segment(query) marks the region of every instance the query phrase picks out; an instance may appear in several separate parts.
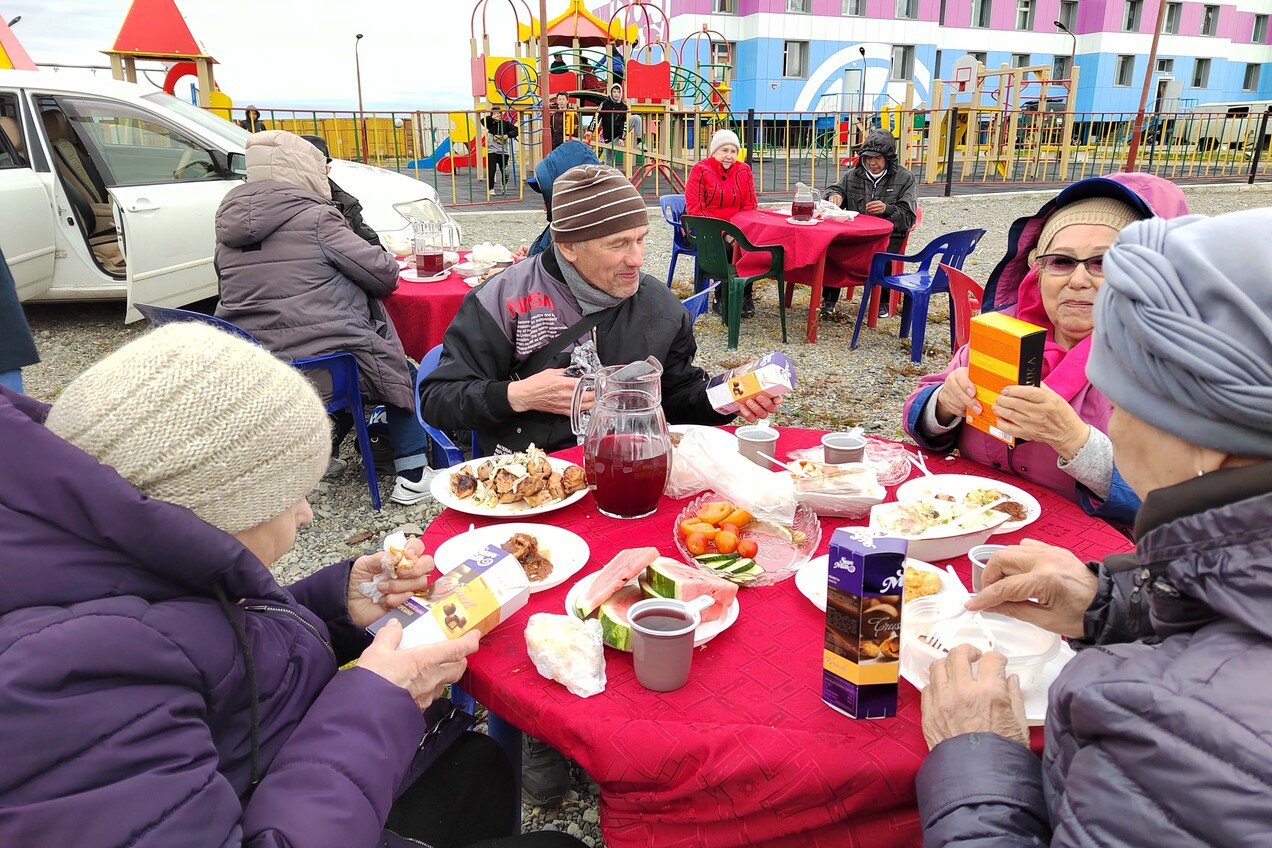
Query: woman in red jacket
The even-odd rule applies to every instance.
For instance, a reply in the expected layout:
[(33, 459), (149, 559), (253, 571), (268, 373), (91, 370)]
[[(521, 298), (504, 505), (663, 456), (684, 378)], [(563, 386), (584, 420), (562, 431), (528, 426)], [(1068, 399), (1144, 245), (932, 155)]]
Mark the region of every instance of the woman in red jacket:
[[(752, 171), (746, 163), (739, 161), (740, 143), (738, 136), (730, 130), (723, 129), (714, 133), (709, 146), (709, 156), (695, 164), (690, 172), (686, 186), (686, 214), (730, 220), (739, 212), (757, 209), (757, 200)], [(745, 289), (742, 317), (751, 317), (754, 313), (752, 288), (749, 284)], [(712, 310), (720, 314), (719, 288)]]

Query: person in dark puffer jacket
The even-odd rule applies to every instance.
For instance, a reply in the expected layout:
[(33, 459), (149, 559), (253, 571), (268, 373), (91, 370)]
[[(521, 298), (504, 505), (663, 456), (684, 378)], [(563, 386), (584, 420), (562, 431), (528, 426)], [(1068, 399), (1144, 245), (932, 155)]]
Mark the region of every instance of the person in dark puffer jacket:
[(1106, 279), (1097, 299), (1088, 377), (1117, 406), (1108, 427), (1118, 467), (1144, 502), (1135, 522), (1136, 551), (1088, 567), (1064, 550), (1034, 542), (1000, 551), (985, 569), (986, 588), (967, 606), (1007, 613), (1070, 637), (1081, 650), (1050, 688), (1043, 762), (1029, 752), (1018, 684), (1005, 678), (1003, 657), (961, 646), (932, 668), (932, 682), (923, 693), (923, 729), (932, 750), (919, 773), (916, 786), (926, 846), (1238, 846), (1267, 844), (1272, 818), (1272, 705), (1267, 682), (1272, 674), (1272, 287), (1272, 254), (1261, 246), (1272, 225), (1272, 208), (1204, 218), (1153, 219), (1130, 224), (1105, 256)]

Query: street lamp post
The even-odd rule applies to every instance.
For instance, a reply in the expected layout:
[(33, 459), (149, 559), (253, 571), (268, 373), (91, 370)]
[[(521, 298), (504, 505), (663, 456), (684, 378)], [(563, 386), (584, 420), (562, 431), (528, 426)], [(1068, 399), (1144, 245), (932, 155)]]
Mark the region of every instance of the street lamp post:
[(15, 25), (22, 20), (22, 16), (18, 15), (12, 19), (7, 22), (7, 27), (11, 28)]
[(859, 146), (863, 144), (868, 130), (867, 109), (865, 100), (866, 92), (866, 74), (867, 70), (866, 55), (866, 50), (864, 46), (859, 46), (859, 53), (861, 57), (862, 63), (859, 98), (860, 120), (861, 132)]
[(357, 83), (359, 121), (362, 153), (362, 162), (367, 163), (368, 147), (368, 141), (364, 110), (360, 72), (359, 45), (365, 34), (359, 33), (355, 37), (355, 67)]
[[(1057, 29), (1069, 35), (1072, 40), (1072, 46), (1068, 71), (1069, 78), (1072, 79), (1072, 73), (1076, 63), (1076, 35), (1062, 22), (1058, 20), (1052, 22)], [(1077, 92), (1070, 92), (1071, 97)]]

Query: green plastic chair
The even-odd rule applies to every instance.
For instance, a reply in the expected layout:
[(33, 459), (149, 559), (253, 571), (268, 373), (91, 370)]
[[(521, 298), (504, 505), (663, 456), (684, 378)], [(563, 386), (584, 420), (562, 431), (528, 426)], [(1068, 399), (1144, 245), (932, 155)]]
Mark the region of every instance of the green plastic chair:
[[(724, 281), (722, 304), (728, 331), (728, 349), (736, 349), (739, 342), (743, 293), (746, 285), (760, 279), (773, 278), (776, 282), (783, 343), (787, 343), (787, 332), (784, 293), (784, 248), (777, 245), (753, 245), (739, 228), (726, 221), (714, 218), (686, 215), (681, 217), (681, 224), (691, 231), (697, 246), (699, 263), (698, 274), (700, 278)], [(727, 233), (743, 251), (765, 253), (770, 256), (770, 265), (764, 272), (748, 277), (739, 277), (730, 257), (732, 252), (723, 238)], [(701, 280), (695, 280), (695, 291), (701, 288)]]

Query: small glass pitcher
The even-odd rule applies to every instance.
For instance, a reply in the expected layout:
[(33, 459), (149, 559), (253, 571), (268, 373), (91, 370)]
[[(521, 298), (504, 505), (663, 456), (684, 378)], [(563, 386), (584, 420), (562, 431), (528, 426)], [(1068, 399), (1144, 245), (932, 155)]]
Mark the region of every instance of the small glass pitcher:
[(811, 188), (802, 183), (797, 183), (795, 196), (791, 209), (791, 217), (798, 221), (808, 221), (813, 218), (816, 207), (817, 197)]
[(441, 225), (438, 221), (412, 220), (414, 251), (417, 276), (422, 277), (436, 276), (444, 270), (444, 250)]

